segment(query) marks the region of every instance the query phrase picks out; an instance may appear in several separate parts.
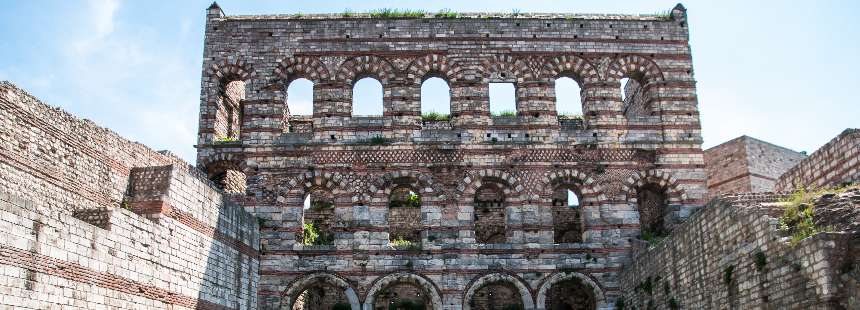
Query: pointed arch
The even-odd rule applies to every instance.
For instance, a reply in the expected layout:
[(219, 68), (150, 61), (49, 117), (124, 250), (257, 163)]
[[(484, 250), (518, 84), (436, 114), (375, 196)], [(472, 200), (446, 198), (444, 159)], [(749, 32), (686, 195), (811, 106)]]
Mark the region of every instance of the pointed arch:
[(477, 291), (488, 284), (499, 283), (505, 283), (513, 285), (517, 290), (521, 296), (524, 309), (535, 309), (533, 295), (527, 283), (521, 278), (513, 274), (501, 272), (485, 274), (472, 280), (466, 287), (468, 288), (465, 292), (462, 301), (462, 309), (467, 310), (471, 310), (470, 302)]
[(333, 273), (325, 272), (312, 272), (303, 275), (295, 279), (287, 285), (287, 289), (282, 293), (282, 301), (280, 309), (285, 310), (291, 310), (293, 305), (300, 294), (309, 288), (320, 284), (333, 286), (344, 290), (344, 292), (350, 304), (352, 310), (361, 310), (361, 304), (355, 289), (353, 285), (345, 278)]
[(218, 61), (212, 62), (208, 67), (206, 71), (207, 75), (211, 81), (222, 87), (232, 81), (246, 81), (254, 77), (256, 73), (252, 65), (239, 58), (233, 59), (232, 62), (229, 58)]

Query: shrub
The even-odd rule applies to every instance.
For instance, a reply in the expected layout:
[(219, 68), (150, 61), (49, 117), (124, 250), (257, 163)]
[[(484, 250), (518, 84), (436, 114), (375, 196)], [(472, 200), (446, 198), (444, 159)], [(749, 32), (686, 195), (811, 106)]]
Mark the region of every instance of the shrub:
[(780, 229), (790, 235), (790, 244), (794, 246), (804, 239), (818, 233), (827, 231), (827, 228), (817, 226), (814, 222), (814, 204), (817, 199), (826, 194), (837, 194), (845, 191), (850, 187), (839, 187), (819, 190), (820, 191), (810, 192), (803, 188), (796, 191), (787, 198), (782, 200), (786, 204), (783, 215), (780, 217), (779, 222)]
[(432, 111), (422, 114), (422, 121), (447, 121), (451, 118), (449, 114), (443, 114), (438, 112)]
[(615, 304), (615, 309), (618, 310), (623, 310), (625, 306), (625, 300), (623, 296), (620, 296), (617, 300)]
[(648, 242), (649, 246), (656, 246), (660, 244), (668, 235), (664, 232), (658, 231), (654, 231), (650, 229), (644, 229), (642, 232), (642, 240)]
[(416, 251), (421, 250), (422, 247), (420, 242), (415, 242), (406, 239), (401, 236), (390, 242), (395, 249), (399, 250)]
[(378, 135), (370, 139), (369, 143), (372, 145), (381, 145), (386, 144), (390, 141), (386, 138)]
[(381, 9), (373, 10), (369, 12), (371, 17), (376, 18), (421, 18), (425, 16), (426, 12), (421, 10), (402, 9), (386, 8)]
[(763, 252), (759, 251), (754, 254), (754, 261), (756, 268), (759, 272), (763, 271), (767, 263), (767, 259), (765, 254)]
[(421, 197), (415, 193), (411, 193), (407, 196), (405, 201), (393, 200), (389, 202), (389, 208), (409, 207), (410, 208), (420, 208), (422, 203)]
[(516, 111), (508, 110), (504, 110), (502, 111), (495, 112), (494, 111), (493, 116), (504, 117), (515, 117), (516, 115)]
[(723, 280), (725, 285), (727, 285), (727, 286), (731, 284), (733, 280), (733, 272), (735, 267), (732, 265), (728, 265), (724, 270)]
[(332, 308), (332, 310), (351, 310), (351, 305), (347, 303), (336, 303)]
[(234, 142), (238, 141), (238, 138), (233, 136), (226, 136), (224, 137), (219, 137), (214, 140), (215, 143), (225, 143)]
[(460, 15), (458, 13), (446, 8), (441, 10), (434, 15), (434, 17), (439, 18), (456, 18)]
[(346, 18), (354, 16), (354, 15), (353, 11), (349, 9), (345, 9), (341, 16)]
[(334, 235), (326, 232), (321, 231), (318, 223), (315, 222), (303, 223), (303, 245), (329, 245), (333, 244), (334, 240)]

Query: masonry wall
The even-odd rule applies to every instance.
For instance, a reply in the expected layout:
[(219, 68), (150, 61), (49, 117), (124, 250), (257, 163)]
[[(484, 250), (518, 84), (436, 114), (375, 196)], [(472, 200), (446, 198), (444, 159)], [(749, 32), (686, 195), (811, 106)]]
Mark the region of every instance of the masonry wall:
[(723, 194), (754, 192), (764, 192), (773, 191), (777, 178), (802, 160), (806, 156), (798, 152), (747, 136), (742, 136), (705, 150), (705, 162), (708, 169), (708, 183), (709, 197), (713, 198)]
[(259, 228), (257, 220), (225, 196), (199, 171), (171, 155), (153, 151), (142, 145), (122, 139), (114, 133), (44, 104), (13, 85), (3, 82), (0, 86), (0, 131), (3, 135), (0, 162), (0, 288), (4, 293), (0, 305), (17, 309), (44, 309), (48, 308), (93, 309), (108, 307), (127, 309), (255, 309), (259, 262)]
[(832, 227), (832, 232), (820, 233), (803, 240), (795, 246), (791, 246), (779, 229), (778, 219), (784, 208), (774, 201), (786, 197), (768, 193), (728, 195), (722, 196), (691, 217), (660, 244), (637, 252), (632, 263), (619, 275), (626, 309), (853, 309), (860, 306), (858, 281), (860, 277), (860, 247), (856, 225), (857, 215), (860, 208), (860, 191), (856, 190), (838, 195), (830, 195), (814, 203), (816, 225)]
[[(354, 309), (373, 306), (378, 293), (405, 282), (417, 286), (432, 309), (469, 309), (473, 295), (492, 279), (518, 292), (524, 309), (544, 309), (549, 290), (573, 280), (580, 281), (597, 309), (611, 309), (620, 289), (617, 275), (630, 255), (631, 241), (641, 236), (637, 190), (649, 183), (664, 192), (654, 211), (670, 228), (706, 202), (706, 188), (699, 120), (685, 9), (679, 5), (666, 15), (523, 14), (465, 13), (457, 17), (375, 18), (367, 14), (271, 15), (233, 16), (212, 5), (207, 12), (197, 164), (212, 175), (227, 165), (248, 175), (243, 206), (262, 219), (260, 305), (267, 310), (291, 305), (308, 289), (333, 283), (345, 293)], [(335, 238), (332, 245), (307, 245), (301, 242), (304, 224), (316, 215), (301, 208), (307, 193), (322, 190), (335, 198), (329, 227)], [(440, 77), (450, 85), (450, 120), (424, 121), (421, 117), (420, 83), (429, 77)], [(220, 114), (228, 83), (245, 81), (240, 141), (224, 142)], [(569, 76), (581, 84), (584, 117), (581, 121), (560, 118), (556, 108), (555, 79)], [(382, 115), (355, 115), (351, 91), (358, 78), (376, 78), (383, 87)], [(494, 116), (490, 113), (489, 82), (514, 83), (517, 116)], [(289, 83), (304, 77), (313, 83), (313, 113), (309, 118), (290, 115)], [(405, 187), (422, 196), (421, 212), (406, 217), (388, 207), (393, 189)], [(553, 195), (560, 186), (581, 191), (579, 209), (554, 212)], [(391, 236), (415, 228), (419, 231), (414, 249), (394, 249)], [(619, 81), (626, 77), (636, 80), (634, 107), (626, 114)], [(478, 198), (488, 186), (496, 190), (490, 203)]]
[(853, 129), (849, 128), (820, 148), (780, 177), (776, 183), (776, 190), (783, 191), (790, 191), (802, 187), (811, 188), (834, 187), (845, 183), (860, 182), (860, 129)]

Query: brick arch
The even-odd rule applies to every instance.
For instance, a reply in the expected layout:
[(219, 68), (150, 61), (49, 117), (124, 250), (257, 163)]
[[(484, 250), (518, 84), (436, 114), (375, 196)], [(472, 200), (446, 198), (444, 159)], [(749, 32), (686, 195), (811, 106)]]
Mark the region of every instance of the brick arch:
[(584, 201), (590, 202), (597, 206), (597, 201), (603, 201), (607, 200), (602, 188), (591, 176), (581, 171), (574, 169), (564, 169), (562, 170), (554, 170), (545, 174), (542, 179), (543, 187), (543, 193), (545, 197), (551, 195), (554, 189), (554, 185), (562, 183), (573, 184), (577, 185), (583, 197), (579, 197)]
[(579, 279), (584, 285), (588, 286), (592, 289), (592, 293), (595, 299), (598, 309), (603, 309), (606, 305), (606, 300), (601, 286), (591, 278), (583, 274), (575, 272), (557, 272), (546, 278), (541, 284), (535, 297), (536, 303), (536, 308), (542, 309), (546, 302), (547, 294), (554, 284), (573, 279)]
[(327, 68), (319, 59), (310, 57), (300, 56), (296, 57), (290, 57), (280, 60), (273, 73), (280, 78), (286, 86), (287, 85), (294, 80), (300, 78), (305, 78), (315, 83), (318, 83), (322, 81), (329, 80), (331, 77)]
[(279, 196), (286, 198), (285, 205), (293, 207), (296, 202), (301, 203), (304, 199), (306, 194), (312, 189), (317, 188), (321, 188), (331, 192), (334, 197), (344, 195), (346, 186), (343, 179), (340, 174), (326, 173), (321, 173), (317, 171), (309, 171), (290, 179), (281, 184), (278, 190)]
[(476, 292), (481, 288), (488, 284), (496, 283), (500, 282), (512, 284), (516, 287), (522, 298), (523, 305), (526, 310), (535, 309), (535, 306), (532, 292), (526, 282), (521, 278), (513, 274), (502, 272), (497, 272), (493, 273), (485, 274), (472, 280), (466, 287), (468, 287), (463, 296), (462, 303), (462, 309), (467, 310), (471, 310), (469, 302)]
[(349, 301), (352, 310), (361, 310), (361, 303), (352, 284), (345, 278), (337, 274), (326, 272), (311, 272), (298, 277), (288, 284), (287, 288), (282, 295), (282, 301), (280, 309), (285, 310), (291, 310), (294, 302), (302, 292), (317, 284), (328, 284), (343, 289), (346, 296)]
[(413, 60), (406, 69), (407, 78), (414, 85), (421, 85), (426, 78), (435, 77), (440, 77), (450, 84), (463, 79), (464, 77), (463, 69), (457, 63), (443, 55), (435, 54), (431, 54)]
[(372, 77), (378, 79), (384, 88), (388, 85), (390, 80), (394, 78), (395, 68), (386, 59), (375, 56), (359, 56), (348, 59), (341, 64), (336, 75), (337, 80), (348, 85), (353, 85), (359, 79), (365, 77)]
[(254, 77), (256, 73), (253, 67), (248, 63), (238, 58), (232, 61), (225, 59), (221, 61), (217, 61), (210, 64), (206, 71), (206, 74), (212, 82), (216, 82), (220, 87), (232, 81), (246, 81)]
[(373, 309), (373, 306), (377, 293), (390, 285), (400, 283), (408, 283), (413, 284), (422, 289), (430, 296), (431, 309), (443, 309), (441, 290), (429, 279), (421, 275), (415, 273), (399, 272), (380, 277), (374, 281), (366, 293), (364, 300), (364, 309)]
[(669, 200), (668, 205), (675, 205), (682, 204), (687, 198), (686, 194), (678, 185), (677, 179), (668, 172), (655, 170), (648, 170), (646, 171), (640, 171), (635, 173), (626, 179), (622, 187), (622, 191), (626, 196), (625, 198), (629, 204), (635, 205), (637, 198), (637, 190), (648, 183), (655, 184), (666, 189), (666, 193)]
[(460, 193), (460, 202), (470, 204), (473, 197), (479, 188), (483, 185), (483, 181), (487, 178), (499, 179), (505, 183), (504, 190), (505, 197), (511, 202), (517, 204), (523, 201), (527, 200), (525, 187), (520, 184), (516, 177), (509, 173), (494, 169), (485, 169), (468, 173), (462, 181), (458, 185), (457, 189)]
[(511, 74), (514, 76), (505, 76), (504, 79), (514, 78), (516, 82), (531, 81), (535, 79), (535, 74), (524, 60), (510, 55), (499, 55), (490, 60), (486, 60), (482, 63), (480, 75), (485, 81), (492, 79), (494, 75), (503, 73), (507, 74)]
[(572, 55), (563, 55), (547, 59), (541, 71), (542, 78), (548, 80), (563, 77), (569, 77), (575, 80), (582, 87), (586, 84), (598, 82), (600, 78), (597, 69), (592, 63), (585, 59)]
[(617, 58), (608, 66), (607, 81), (620, 81), (622, 78), (627, 77), (637, 80), (640, 84), (645, 85), (654, 82), (664, 80), (663, 73), (655, 62), (642, 56), (634, 55), (628, 55)]
[(410, 179), (409, 185), (421, 195), (422, 199), (430, 198), (442, 201), (446, 199), (442, 187), (434, 182), (431, 174), (421, 174), (417, 172), (404, 170), (389, 172), (378, 178), (370, 186), (370, 192), (379, 197), (388, 197), (394, 188), (395, 182), (399, 179)]
[(216, 166), (223, 167), (228, 165), (234, 167), (238, 170), (243, 171), (247, 168), (247, 165), (243, 154), (223, 153), (219, 153), (211, 155), (199, 159), (197, 166), (200, 170), (208, 173), (212, 172), (209, 170)]

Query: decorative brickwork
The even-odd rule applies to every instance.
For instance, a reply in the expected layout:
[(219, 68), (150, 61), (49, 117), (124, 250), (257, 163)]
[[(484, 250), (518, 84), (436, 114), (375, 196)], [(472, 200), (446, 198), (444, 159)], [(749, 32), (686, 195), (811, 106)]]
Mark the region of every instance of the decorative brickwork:
[[(536, 303), (535, 292), (563, 269), (580, 279), (557, 284), (555, 291), (576, 287), (578, 293), (563, 301), (553, 292), (552, 307), (572, 302), (585, 309), (610, 309), (619, 295), (618, 272), (629, 258), (632, 240), (642, 237), (642, 222), (668, 229), (706, 202), (705, 172), (685, 9), (680, 5), (667, 15), (608, 16), (543, 14), (502, 14), (490, 19), (484, 14), (463, 14), (458, 18), (374, 18), (367, 15), (229, 16), (214, 6), (207, 13), (197, 165), (230, 192), (243, 191), (244, 208), (262, 219), (260, 309), (292, 307), (299, 293), (291, 283), (309, 274), (327, 272), (347, 283), (334, 285), (344, 291), (354, 290), (365, 310), (395, 304), (402, 296), (433, 309), (463, 309), (480, 288), (502, 280), (497, 294), (508, 296), (525, 309), (543, 309), (548, 302)], [(421, 120), (421, 85), (430, 77), (442, 78), (450, 88), (450, 120)], [(356, 81), (369, 76), (383, 85), (382, 115), (362, 116), (353, 114), (353, 88)], [(561, 77), (571, 77), (581, 88), (583, 119), (558, 117), (554, 82)], [(489, 83), (514, 83), (516, 99), (516, 117), (492, 116), (489, 109)], [(301, 77), (313, 82), (313, 116), (292, 115), (288, 85)], [(235, 96), (242, 111), (240, 142), (219, 142), (221, 112)], [(304, 244), (302, 235), (309, 220), (334, 237), (330, 244)], [(303, 209), (307, 194), (322, 190), (333, 207), (325, 209)], [(627, 113), (619, 82), (629, 77), (639, 113)], [(218, 90), (234, 81), (245, 82), (244, 96)], [(240, 178), (219, 178), (226, 171), (244, 172), (247, 187), (236, 186)], [(473, 285), (488, 272), (506, 277)], [(568, 207), (567, 190), (575, 192), (579, 205)], [(660, 193), (646, 197), (639, 194), (655, 185)], [(479, 308), (488, 306), (487, 294), (483, 290)], [(420, 203), (408, 202), (413, 193)]]

